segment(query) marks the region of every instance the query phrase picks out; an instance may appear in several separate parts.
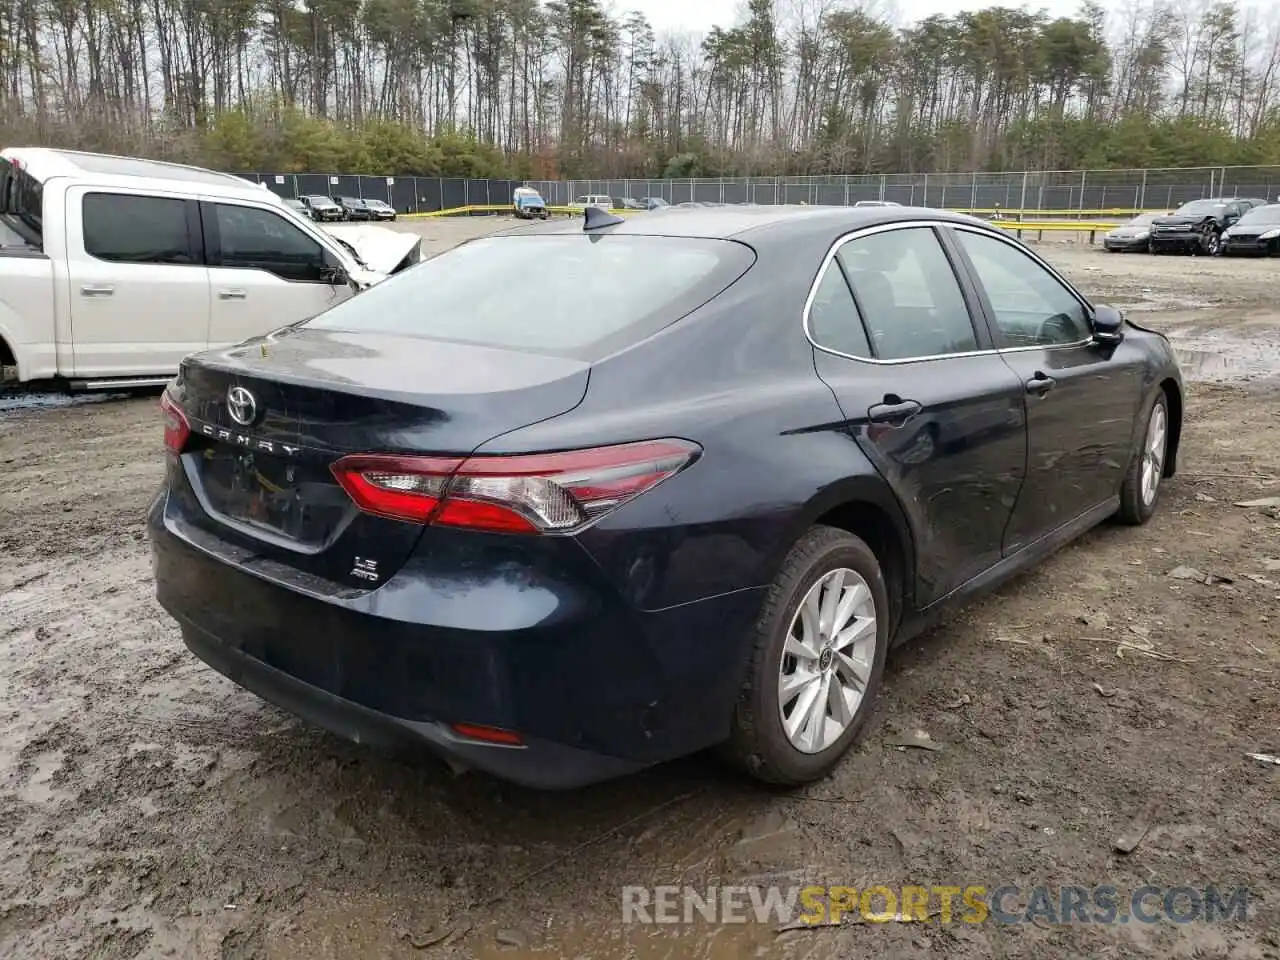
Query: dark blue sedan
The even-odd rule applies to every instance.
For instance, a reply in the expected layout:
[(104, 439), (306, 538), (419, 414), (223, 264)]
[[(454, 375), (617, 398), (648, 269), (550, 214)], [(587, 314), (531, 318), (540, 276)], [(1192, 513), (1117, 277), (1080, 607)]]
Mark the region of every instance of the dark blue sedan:
[[(965, 600), (1004, 581), (1106, 519), (1146, 523), (1175, 467), (1184, 406), (1182, 380), (1167, 339), (1089, 301), (1026, 246), (974, 218), (915, 208), (730, 207), (626, 219), (590, 209), (580, 221), (539, 224), (467, 243), (389, 279), (313, 318), (241, 345), (188, 358), (163, 397), (168, 478), (150, 513), (158, 597), (197, 657), (259, 696), (356, 741), (425, 743), (452, 763), (539, 788), (572, 788), (713, 746), (762, 781), (799, 785), (829, 773), (866, 724), (882, 681), (886, 653)], [(537, 278), (537, 298), (511, 297), (511, 278)]]

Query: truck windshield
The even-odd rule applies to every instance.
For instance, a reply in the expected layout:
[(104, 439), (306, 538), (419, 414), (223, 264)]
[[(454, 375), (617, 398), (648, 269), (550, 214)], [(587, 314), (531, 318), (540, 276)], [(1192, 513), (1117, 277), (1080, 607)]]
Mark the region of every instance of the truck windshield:
[(43, 191), (42, 185), (16, 162), (0, 156), (0, 220), (30, 246), (42, 247), (42, 213)]

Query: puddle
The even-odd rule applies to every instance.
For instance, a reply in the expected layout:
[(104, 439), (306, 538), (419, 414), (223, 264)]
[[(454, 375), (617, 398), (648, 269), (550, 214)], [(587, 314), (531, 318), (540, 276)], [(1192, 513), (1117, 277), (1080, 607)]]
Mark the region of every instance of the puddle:
[(126, 393), (78, 393), (74, 394), (54, 392), (0, 392), (0, 414), (32, 410), (52, 409), (127, 399), (132, 395)]
[(1183, 374), (1188, 380), (1219, 383), (1280, 380), (1280, 338), (1266, 338), (1246, 339), (1216, 335), (1198, 335), (1175, 330), (1168, 333)]

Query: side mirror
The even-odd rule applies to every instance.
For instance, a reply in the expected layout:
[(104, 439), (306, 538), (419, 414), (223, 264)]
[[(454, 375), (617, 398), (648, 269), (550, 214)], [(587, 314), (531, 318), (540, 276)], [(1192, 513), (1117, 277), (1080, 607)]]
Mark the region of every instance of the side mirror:
[(1120, 343), (1124, 337), (1124, 316), (1118, 309), (1109, 306), (1101, 305), (1096, 307), (1092, 319), (1093, 339), (1095, 343), (1103, 345), (1114, 345)]
[(323, 265), (321, 275), (322, 282), (335, 286), (346, 285), (350, 283), (350, 278), (344, 266), (331, 251), (325, 250), (323, 254)]

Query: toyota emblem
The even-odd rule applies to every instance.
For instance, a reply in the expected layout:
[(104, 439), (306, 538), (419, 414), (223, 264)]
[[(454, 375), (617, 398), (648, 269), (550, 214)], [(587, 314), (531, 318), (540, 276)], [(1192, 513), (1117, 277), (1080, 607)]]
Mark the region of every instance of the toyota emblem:
[(227, 398), (228, 410), (231, 417), (236, 423), (246, 427), (253, 424), (257, 416), (257, 408), (256, 399), (250, 391), (240, 386), (233, 386), (228, 391)]

